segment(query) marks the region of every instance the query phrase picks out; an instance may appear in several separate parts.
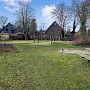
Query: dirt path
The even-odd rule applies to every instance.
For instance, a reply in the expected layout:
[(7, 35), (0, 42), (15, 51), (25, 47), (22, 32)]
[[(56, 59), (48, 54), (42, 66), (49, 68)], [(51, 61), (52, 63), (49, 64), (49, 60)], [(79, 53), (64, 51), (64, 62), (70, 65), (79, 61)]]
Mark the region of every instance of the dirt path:
[(27, 40), (29, 41), (4, 41), (0, 42), (0, 44), (14, 44), (25, 43), (29, 43), (33, 45), (47, 45), (52, 43), (50, 41), (46, 42), (48, 41), (42, 42), (42, 41), (38, 43), (38, 42), (37, 40), (34, 44), (33, 41), (31, 41)]
[(48, 45), (52, 43), (50, 42), (38, 42), (40, 43), (36, 42), (35, 43), (31, 43), (31, 44), (36, 45)]

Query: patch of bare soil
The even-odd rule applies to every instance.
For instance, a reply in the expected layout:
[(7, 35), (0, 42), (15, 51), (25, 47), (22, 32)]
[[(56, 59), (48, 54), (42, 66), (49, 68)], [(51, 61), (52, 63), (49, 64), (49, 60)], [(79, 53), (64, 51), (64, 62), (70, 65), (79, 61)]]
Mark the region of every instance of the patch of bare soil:
[(16, 52), (17, 50), (17, 48), (12, 44), (0, 44), (0, 54), (7, 53)]
[(33, 42), (30, 44), (37, 45), (48, 45), (52, 43), (50, 42), (38, 42), (40, 43), (37, 42), (33, 43)]

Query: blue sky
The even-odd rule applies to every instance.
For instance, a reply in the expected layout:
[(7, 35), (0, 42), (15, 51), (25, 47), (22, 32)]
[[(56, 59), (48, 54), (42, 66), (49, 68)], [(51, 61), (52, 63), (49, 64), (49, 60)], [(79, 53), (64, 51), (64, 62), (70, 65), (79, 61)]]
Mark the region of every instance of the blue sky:
[(17, 4), (18, 5), (17, 1), (21, 1), (30, 2), (30, 7), (31, 7), (35, 9), (35, 17), (37, 21), (38, 26), (38, 30), (43, 24), (45, 24), (45, 28), (44, 26), (45, 30), (54, 20), (53, 21), (51, 13), (52, 9), (54, 9), (56, 4), (58, 4), (63, 1), (67, 4), (70, 5), (71, 1), (72, 0), (0, 0), (0, 16), (4, 16), (8, 17), (8, 22), (14, 23), (16, 18), (15, 17), (14, 12), (16, 8)]

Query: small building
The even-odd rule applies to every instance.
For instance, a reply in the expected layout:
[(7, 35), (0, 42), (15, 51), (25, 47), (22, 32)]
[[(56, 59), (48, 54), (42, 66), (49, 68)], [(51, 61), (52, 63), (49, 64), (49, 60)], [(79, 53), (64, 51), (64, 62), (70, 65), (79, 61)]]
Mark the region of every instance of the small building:
[(9, 23), (1, 30), (1, 34), (2, 33), (15, 34), (16, 32), (16, 27), (10, 23)]
[(66, 32), (64, 37), (65, 41), (73, 41), (74, 39), (74, 33), (73, 33), (69, 31)]
[(45, 30), (42, 30), (42, 28), (39, 32), (39, 39), (44, 40), (45, 38)]
[(62, 27), (60, 27), (58, 23), (55, 21), (48, 27), (48, 28), (45, 33), (46, 37), (46, 39), (50, 40), (49, 39), (57, 40), (61, 40), (62, 38), (62, 31), (64, 31)]
[(18, 31), (23, 29), (17, 27), (17, 29), (13, 24), (9, 23), (0, 31), (0, 39), (3, 40), (11, 40), (9, 39), (16, 40), (25, 40), (25, 36), (22, 32)]

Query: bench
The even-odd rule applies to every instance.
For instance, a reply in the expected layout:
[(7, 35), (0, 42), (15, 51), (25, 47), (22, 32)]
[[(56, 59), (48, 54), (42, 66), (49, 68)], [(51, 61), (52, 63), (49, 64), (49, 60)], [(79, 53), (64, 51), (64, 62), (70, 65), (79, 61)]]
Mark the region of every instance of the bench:
[(82, 53), (79, 53), (79, 54), (82, 58), (86, 58), (88, 60), (88, 64), (90, 61), (90, 56), (88, 56)]

